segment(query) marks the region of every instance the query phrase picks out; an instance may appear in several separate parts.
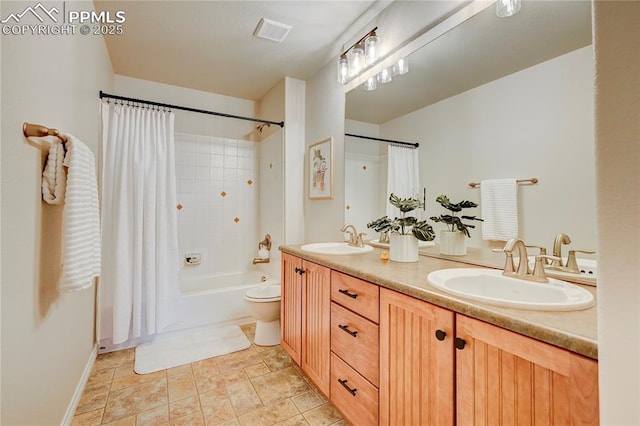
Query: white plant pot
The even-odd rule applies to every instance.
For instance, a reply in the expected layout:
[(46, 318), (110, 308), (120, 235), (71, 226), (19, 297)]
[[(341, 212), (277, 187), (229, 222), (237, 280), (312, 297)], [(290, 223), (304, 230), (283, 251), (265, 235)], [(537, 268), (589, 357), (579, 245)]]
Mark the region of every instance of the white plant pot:
[(442, 230), (440, 233), (440, 253), (446, 255), (459, 256), (466, 255), (466, 236), (461, 232), (455, 231)]
[(413, 236), (413, 234), (406, 235), (396, 234), (390, 234), (390, 243), (389, 252), (391, 261), (400, 262), (418, 262), (418, 239)]

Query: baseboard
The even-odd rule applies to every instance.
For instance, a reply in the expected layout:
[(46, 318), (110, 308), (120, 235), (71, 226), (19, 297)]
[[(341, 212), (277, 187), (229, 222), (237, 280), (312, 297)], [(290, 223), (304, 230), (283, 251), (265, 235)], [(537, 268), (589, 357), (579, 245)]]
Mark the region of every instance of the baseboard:
[(73, 417), (78, 406), (83, 393), (93, 368), (97, 355), (99, 345), (95, 344), (86, 365), (80, 380), (77, 386), (66, 412), (61, 425), (67, 426), (72, 424)]

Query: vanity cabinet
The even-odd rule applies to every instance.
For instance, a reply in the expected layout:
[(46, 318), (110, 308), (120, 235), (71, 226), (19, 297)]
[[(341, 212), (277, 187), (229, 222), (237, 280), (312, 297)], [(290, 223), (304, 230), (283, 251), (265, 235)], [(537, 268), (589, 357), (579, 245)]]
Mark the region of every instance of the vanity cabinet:
[(599, 421), (598, 378), (597, 361), (412, 297), (299, 258), (283, 252), (282, 263), (282, 346), (351, 423), (359, 425), (415, 425), (580, 424), (597, 425)]
[(325, 395), (329, 397), (330, 361), (330, 285), (331, 270), (326, 267), (283, 253), (282, 258), (281, 321), (281, 343), (283, 348)]
[(456, 315), (456, 348), (457, 414), (458, 424), (546, 424), (567, 425), (571, 424), (594, 425), (599, 423), (597, 361), (462, 315)]
[(331, 369), (330, 400), (342, 413), (347, 420), (353, 424), (368, 426), (378, 425), (378, 391), (380, 367), (379, 360), (379, 286), (336, 271), (331, 271)]
[(380, 425), (453, 425), (455, 420), (454, 395), (454, 313), (450, 311), (392, 290), (381, 288), (380, 293)]

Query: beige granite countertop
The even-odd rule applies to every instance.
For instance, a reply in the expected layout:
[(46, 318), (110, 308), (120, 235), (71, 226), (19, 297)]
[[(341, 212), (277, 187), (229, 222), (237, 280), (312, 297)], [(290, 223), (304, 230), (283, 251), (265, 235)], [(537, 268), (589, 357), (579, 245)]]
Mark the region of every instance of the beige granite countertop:
[[(427, 275), (433, 271), (446, 268), (461, 268), (470, 267), (468, 263), (425, 256), (420, 256), (418, 263), (401, 263), (379, 260), (382, 249), (376, 248), (371, 253), (345, 256), (321, 255), (302, 251), (299, 245), (287, 245), (278, 247), (282, 251), (379, 285), (454, 311), (501, 327), (597, 360), (597, 324), (596, 305), (584, 310), (561, 312), (523, 310), (490, 305), (450, 295), (430, 285), (427, 281)], [(581, 286), (589, 291), (595, 295), (595, 287)]]

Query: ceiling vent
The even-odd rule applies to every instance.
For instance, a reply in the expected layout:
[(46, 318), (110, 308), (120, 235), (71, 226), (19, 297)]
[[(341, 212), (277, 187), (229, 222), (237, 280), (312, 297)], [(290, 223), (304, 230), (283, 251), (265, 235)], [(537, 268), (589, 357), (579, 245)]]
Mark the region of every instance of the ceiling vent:
[(253, 34), (255, 36), (273, 41), (280, 43), (285, 39), (292, 27), (289, 25), (281, 23), (271, 20), (265, 18), (261, 18)]

